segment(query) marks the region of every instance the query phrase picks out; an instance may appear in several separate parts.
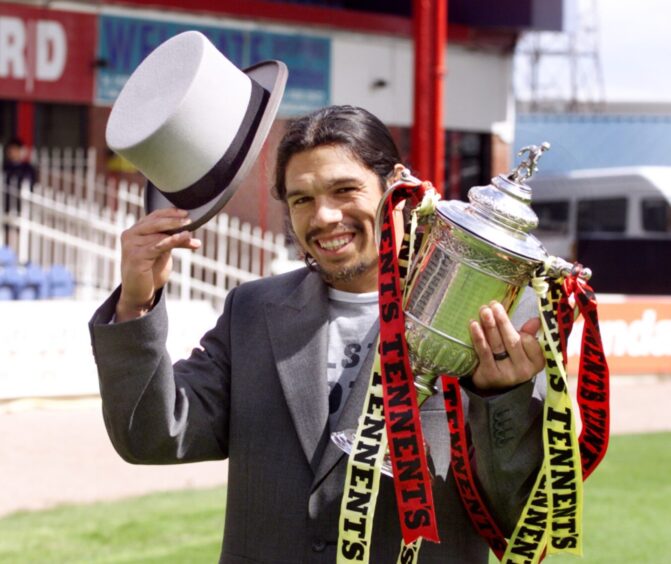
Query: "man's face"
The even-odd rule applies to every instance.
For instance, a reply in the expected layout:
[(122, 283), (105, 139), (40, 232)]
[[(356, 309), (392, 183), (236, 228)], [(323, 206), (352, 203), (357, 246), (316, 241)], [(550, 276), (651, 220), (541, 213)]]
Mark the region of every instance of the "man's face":
[(20, 163), (23, 159), (23, 147), (15, 144), (7, 145), (6, 157), (10, 162), (15, 163)]
[(377, 290), (377, 250), (374, 237), (375, 215), (382, 193), (379, 177), (354, 157), (348, 149), (340, 146), (322, 146), (298, 153), (291, 158), (286, 169), (287, 202), (292, 226), (297, 239), (303, 250), (315, 259), (325, 280), (338, 290), (360, 293)]

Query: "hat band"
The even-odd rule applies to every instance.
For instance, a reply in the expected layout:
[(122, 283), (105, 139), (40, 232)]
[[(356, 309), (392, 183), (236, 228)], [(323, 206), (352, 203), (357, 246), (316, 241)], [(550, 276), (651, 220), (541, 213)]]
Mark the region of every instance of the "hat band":
[(237, 173), (250, 147), (264, 112), (265, 107), (270, 96), (268, 92), (252, 79), (252, 86), (249, 103), (240, 127), (237, 134), (222, 157), (210, 171), (193, 184), (177, 192), (168, 192), (160, 191), (162, 195), (178, 208), (187, 210), (191, 210), (206, 204), (214, 199), (225, 189)]

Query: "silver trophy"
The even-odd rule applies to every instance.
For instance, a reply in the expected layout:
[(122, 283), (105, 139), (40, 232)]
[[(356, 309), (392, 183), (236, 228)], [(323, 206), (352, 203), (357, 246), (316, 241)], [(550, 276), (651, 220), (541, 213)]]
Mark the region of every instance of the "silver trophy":
[[(406, 336), (419, 404), (435, 393), (435, 381), (441, 373), (459, 377), (471, 375), (479, 361), (469, 334), (470, 320), (479, 318), (479, 309), (493, 300), (499, 301), (510, 315), (518, 303), (523, 291), (529, 284), (536, 270), (550, 258), (540, 241), (529, 232), (538, 225), (537, 216), (531, 208), (531, 189), (525, 182), (536, 172), (538, 159), (550, 147), (548, 143), (523, 147), (517, 156), (526, 157), (510, 174), (495, 176), (489, 185), (472, 187), (468, 193), (469, 203), (456, 200), (439, 201), (423, 227), (429, 230), (428, 236), (409, 268), (404, 309), (406, 320)], [(381, 225), (381, 211), (394, 190), (401, 186), (421, 182), (408, 174), (386, 192), (378, 208), (378, 233)], [(571, 273), (577, 265), (552, 257), (549, 276), (559, 276)], [(355, 431), (334, 432), (333, 440), (346, 452), (350, 452)], [(589, 269), (582, 269), (579, 275), (587, 280), (591, 275)], [(390, 473), (387, 460), (383, 472)]]
[[(469, 203), (456, 200), (438, 202), (430, 222), (428, 239), (411, 267), (408, 279), (409, 286), (405, 305), (407, 341), (420, 404), (433, 393), (436, 379), (441, 373), (459, 377), (471, 374), (479, 362), (470, 338), (469, 321), (478, 318), (481, 306), (495, 300), (501, 303), (509, 315), (513, 312), (525, 287), (529, 285), (533, 275), (550, 257), (540, 241), (529, 232), (538, 225), (538, 218), (530, 206), (532, 193), (526, 182), (536, 171), (539, 158), (550, 146), (548, 142), (523, 148), (517, 155), (525, 158), (510, 174), (495, 176), (489, 185), (472, 187), (468, 192)], [(552, 258), (549, 276), (559, 276), (571, 273), (576, 266), (560, 258)], [(583, 269), (580, 274), (586, 280), (592, 275), (589, 269)]]

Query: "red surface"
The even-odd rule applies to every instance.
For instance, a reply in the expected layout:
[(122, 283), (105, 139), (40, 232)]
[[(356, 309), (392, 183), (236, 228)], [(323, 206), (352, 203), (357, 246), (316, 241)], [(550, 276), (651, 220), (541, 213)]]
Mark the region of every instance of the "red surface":
[(96, 39), (96, 19), (94, 15), (27, 7), (11, 4), (0, 4), (0, 16), (2, 24), (0, 35), (0, 97), (28, 101), (64, 101), (74, 103), (90, 103), (93, 96), (94, 63)]
[(17, 131), (17, 136), (22, 140), (24, 144), (30, 147), (34, 145), (34, 119), (35, 107), (33, 103), (29, 102), (17, 102), (17, 123), (16, 127)]
[(442, 124), (443, 119), (443, 84), (445, 71), (444, 60), (444, 53), (447, 42), (446, 24), (447, 14), (447, 0), (414, 0), (415, 81), (414, 86), (414, 121), (412, 137), (412, 167), (420, 178), (430, 180), (441, 195), (444, 190), (444, 136)]
[[(107, 0), (105, 4), (115, 4), (121, 6), (167, 9), (192, 13), (200, 12), (247, 19), (263, 19), (286, 23), (315, 25), (357, 31), (394, 34), (412, 37), (412, 20), (406, 17), (368, 12), (258, 0), (238, 0), (234, 2), (218, 2), (214, 0), (192, 0), (187, 3), (182, 0)], [(461, 42), (469, 42), (473, 35), (473, 30), (465, 26), (457, 25), (449, 25), (449, 32), (453, 40)]]

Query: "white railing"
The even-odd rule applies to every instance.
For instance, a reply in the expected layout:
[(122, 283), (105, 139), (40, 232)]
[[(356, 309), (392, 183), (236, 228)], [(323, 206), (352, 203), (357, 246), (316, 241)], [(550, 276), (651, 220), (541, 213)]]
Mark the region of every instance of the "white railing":
[[(31, 263), (46, 267), (59, 263), (65, 266), (74, 274), (77, 284), (76, 298), (100, 300), (120, 283), (120, 234), (143, 213), (142, 188), (137, 184), (124, 181), (117, 182), (95, 175), (95, 154), (91, 151), (85, 152), (71, 152), (72, 158), (68, 161), (61, 152), (57, 160), (47, 153), (38, 153), (39, 182), (32, 187), (25, 183), (20, 187), (7, 185), (0, 179), (0, 195), (3, 202), (8, 194), (8, 210), (0, 204), (0, 244), (7, 244), (15, 249), (20, 263)], [(179, 249), (174, 252), (173, 271), (167, 290), (169, 295), (182, 299), (208, 300), (219, 310), (228, 291), (240, 283), (265, 276), (284, 268), (275, 266), (288, 264), (289, 255), (283, 235), (269, 233), (221, 213), (194, 233), (204, 243), (197, 252)]]

